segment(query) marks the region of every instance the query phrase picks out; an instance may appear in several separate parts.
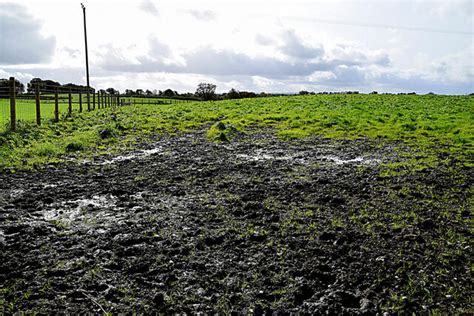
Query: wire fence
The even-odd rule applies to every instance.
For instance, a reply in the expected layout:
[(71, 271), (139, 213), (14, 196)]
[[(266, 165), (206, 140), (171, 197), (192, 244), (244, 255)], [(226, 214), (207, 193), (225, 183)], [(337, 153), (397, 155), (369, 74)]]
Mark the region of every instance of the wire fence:
[(98, 92), (91, 88), (88, 91), (86, 87), (75, 86), (71, 87), (65, 86), (51, 85), (40, 83), (28, 88), (28, 93), (19, 93), (18, 89), (15, 85), (15, 79), (10, 77), (8, 86), (0, 86), (0, 133), (7, 131), (15, 131), (19, 122), (34, 122), (38, 125), (57, 122), (78, 113), (86, 111), (93, 111), (105, 108), (132, 105), (150, 105), (169, 104), (185, 102), (191, 102), (190, 100), (182, 99), (170, 99), (146, 97), (128, 97), (117, 94), (110, 94), (102, 90)]
[(8, 94), (10, 92), (8, 88), (0, 87), (0, 132), (8, 129), (10, 124), (9, 125), (10, 109), (10, 99)]

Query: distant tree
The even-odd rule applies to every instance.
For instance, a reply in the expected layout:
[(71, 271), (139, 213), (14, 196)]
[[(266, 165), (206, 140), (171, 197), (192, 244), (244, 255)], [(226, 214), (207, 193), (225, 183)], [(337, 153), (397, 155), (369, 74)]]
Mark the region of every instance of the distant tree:
[(73, 93), (85, 92), (87, 91), (87, 87), (71, 83), (66, 83), (68, 84), (63, 85), (61, 89), (64, 92), (69, 92), (69, 90)]
[(117, 94), (118, 91), (113, 88), (107, 88), (106, 91), (108, 93), (111, 95), (113, 95)]
[(144, 91), (141, 89), (137, 89), (135, 93), (137, 94), (135, 95), (142, 96), (144, 95)]
[(238, 99), (240, 98), (240, 94), (239, 91), (238, 91), (233, 88), (225, 95), (225, 99)]
[(34, 78), (30, 80), (30, 81), (27, 85), (27, 92), (30, 93), (34, 93), (36, 89), (37, 84), (41, 90), (42, 87), (42, 84), (43, 80), (39, 78)]
[(147, 89), (145, 92), (145, 93), (147, 96), (151, 96), (153, 94), (152, 91), (151, 91)]
[(239, 94), (240, 94), (240, 98), (253, 98), (257, 96), (256, 93), (252, 92), (244, 91), (240, 91)]
[(370, 94), (378, 94), (378, 92), (377, 91), (374, 91), (370, 92)]
[(170, 89), (165, 89), (167, 90), (163, 91), (162, 96), (167, 97), (173, 97), (175, 96), (175, 92), (174, 91)]
[[(8, 79), (0, 79), (0, 94), (4, 95), (8, 95), (10, 90), (10, 80)], [(15, 79), (15, 92), (16, 94), (20, 94), (24, 92), (25, 90), (25, 86), (19, 80)]]
[(299, 95), (307, 95), (310, 93), (308, 91), (304, 90), (303, 90), (299, 92)]
[(216, 85), (209, 83), (200, 83), (195, 93), (196, 97), (206, 101), (208, 100), (212, 100), (216, 97), (215, 96)]
[(135, 92), (134, 91), (130, 89), (126, 89), (125, 91), (125, 95), (127, 96), (131, 96), (135, 95)]
[(27, 84), (27, 92), (31, 93), (35, 92), (37, 86), (38, 86), (40, 91), (48, 91), (50, 92), (61, 88), (62, 86), (60, 83), (52, 80), (46, 79), (48, 80), (43, 80), (39, 78), (34, 78), (29, 81), (31, 82)]

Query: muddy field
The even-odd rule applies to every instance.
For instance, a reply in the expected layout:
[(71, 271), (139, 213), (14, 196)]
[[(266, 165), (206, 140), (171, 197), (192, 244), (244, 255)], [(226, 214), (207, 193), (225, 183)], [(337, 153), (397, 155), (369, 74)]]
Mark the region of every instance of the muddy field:
[(435, 311), (472, 313), (471, 259), (473, 254), (468, 224), (472, 216), (469, 203), (473, 172), (448, 154), (440, 154), (438, 167), (389, 177), (380, 175), (384, 165), (406, 159), (400, 156), (401, 144), (370, 141), (340, 141), (316, 138), (286, 141), (274, 137), (271, 132), (256, 131), (238, 137), (230, 143), (210, 143), (202, 132), (174, 136), (157, 136), (153, 141), (119, 157), (108, 157), (93, 161), (73, 162), (45, 167), (43, 171), (0, 175), (0, 276), (2, 308), (4, 312), (126, 312), (130, 311), (267, 313), (274, 312), (349, 313), (362, 314)]

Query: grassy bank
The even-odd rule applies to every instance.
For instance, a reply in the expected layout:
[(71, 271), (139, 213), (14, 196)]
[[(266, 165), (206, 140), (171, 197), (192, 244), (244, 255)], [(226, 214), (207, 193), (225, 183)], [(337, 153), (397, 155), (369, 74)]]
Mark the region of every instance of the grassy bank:
[(388, 141), (400, 140), (424, 153), (416, 163), (421, 165), (429, 163), (435, 153), (443, 152), (457, 155), (468, 164), (468, 158), (472, 156), (473, 134), (474, 98), (466, 96), (361, 95), (315, 95), (236, 100), (216, 102), (197, 102), (176, 104), (124, 106), (114, 110), (110, 108), (88, 113), (77, 114), (60, 122), (38, 127), (28, 122), (19, 122), (19, 131), (15, 133), (7, 132), (0, 134), (0, 168), (23, 169), (60, 161), (68, 154), (84, 158), (108, 153), (132, 146), (135, 142), (145, 140), (148, 135), (159, 133), (171, 133), (182, 132), (206, 126), (210, 140), (229, 141), (236, 132), (244, 132), (251, 127), (272, 127), (281, 138), (299, 138), (315, 135), (323, 137), (352, 139), (361, 138), (377, 138)]

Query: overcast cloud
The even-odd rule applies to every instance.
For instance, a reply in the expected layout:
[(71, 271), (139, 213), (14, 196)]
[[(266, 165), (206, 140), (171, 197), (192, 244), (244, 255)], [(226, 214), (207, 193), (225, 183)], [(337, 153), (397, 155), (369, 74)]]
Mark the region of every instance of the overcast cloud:
[[(374, 90), (390, 92), (406, 91), (463, 94), (474, 91), (473, 1), (467, 0), (426, 1), (422, 0), (404, 1), (298, 0), (269, 3), (263, 0), (221, 1), (208, 0), (197, 3), (193, 1), (150, 0), (132, 1), (95, 0), (87, 3), (91, 83), (98, 88), (138, 89), (192, 91), (202, 81), (215, 83), (221, 93), (232, 88), (266, 92), (331, 91), (354, 90), (365, 92)], [(14, 3), (0, 2), (0, 77), (12, 75), (26, 82), (35, 76), (65, 82), (85, 82), (82, 23), (82, 11), (75, 0), (18, 0)]]
[(55, 47), (55, 40), (53, 36), (46, 37), (40, 34), (41, 23), (28, 13), (25, 7), (12, 3), (0, 3), (0, 65), (33, 64), (45, 62), (49, 62), (53, 56)]

